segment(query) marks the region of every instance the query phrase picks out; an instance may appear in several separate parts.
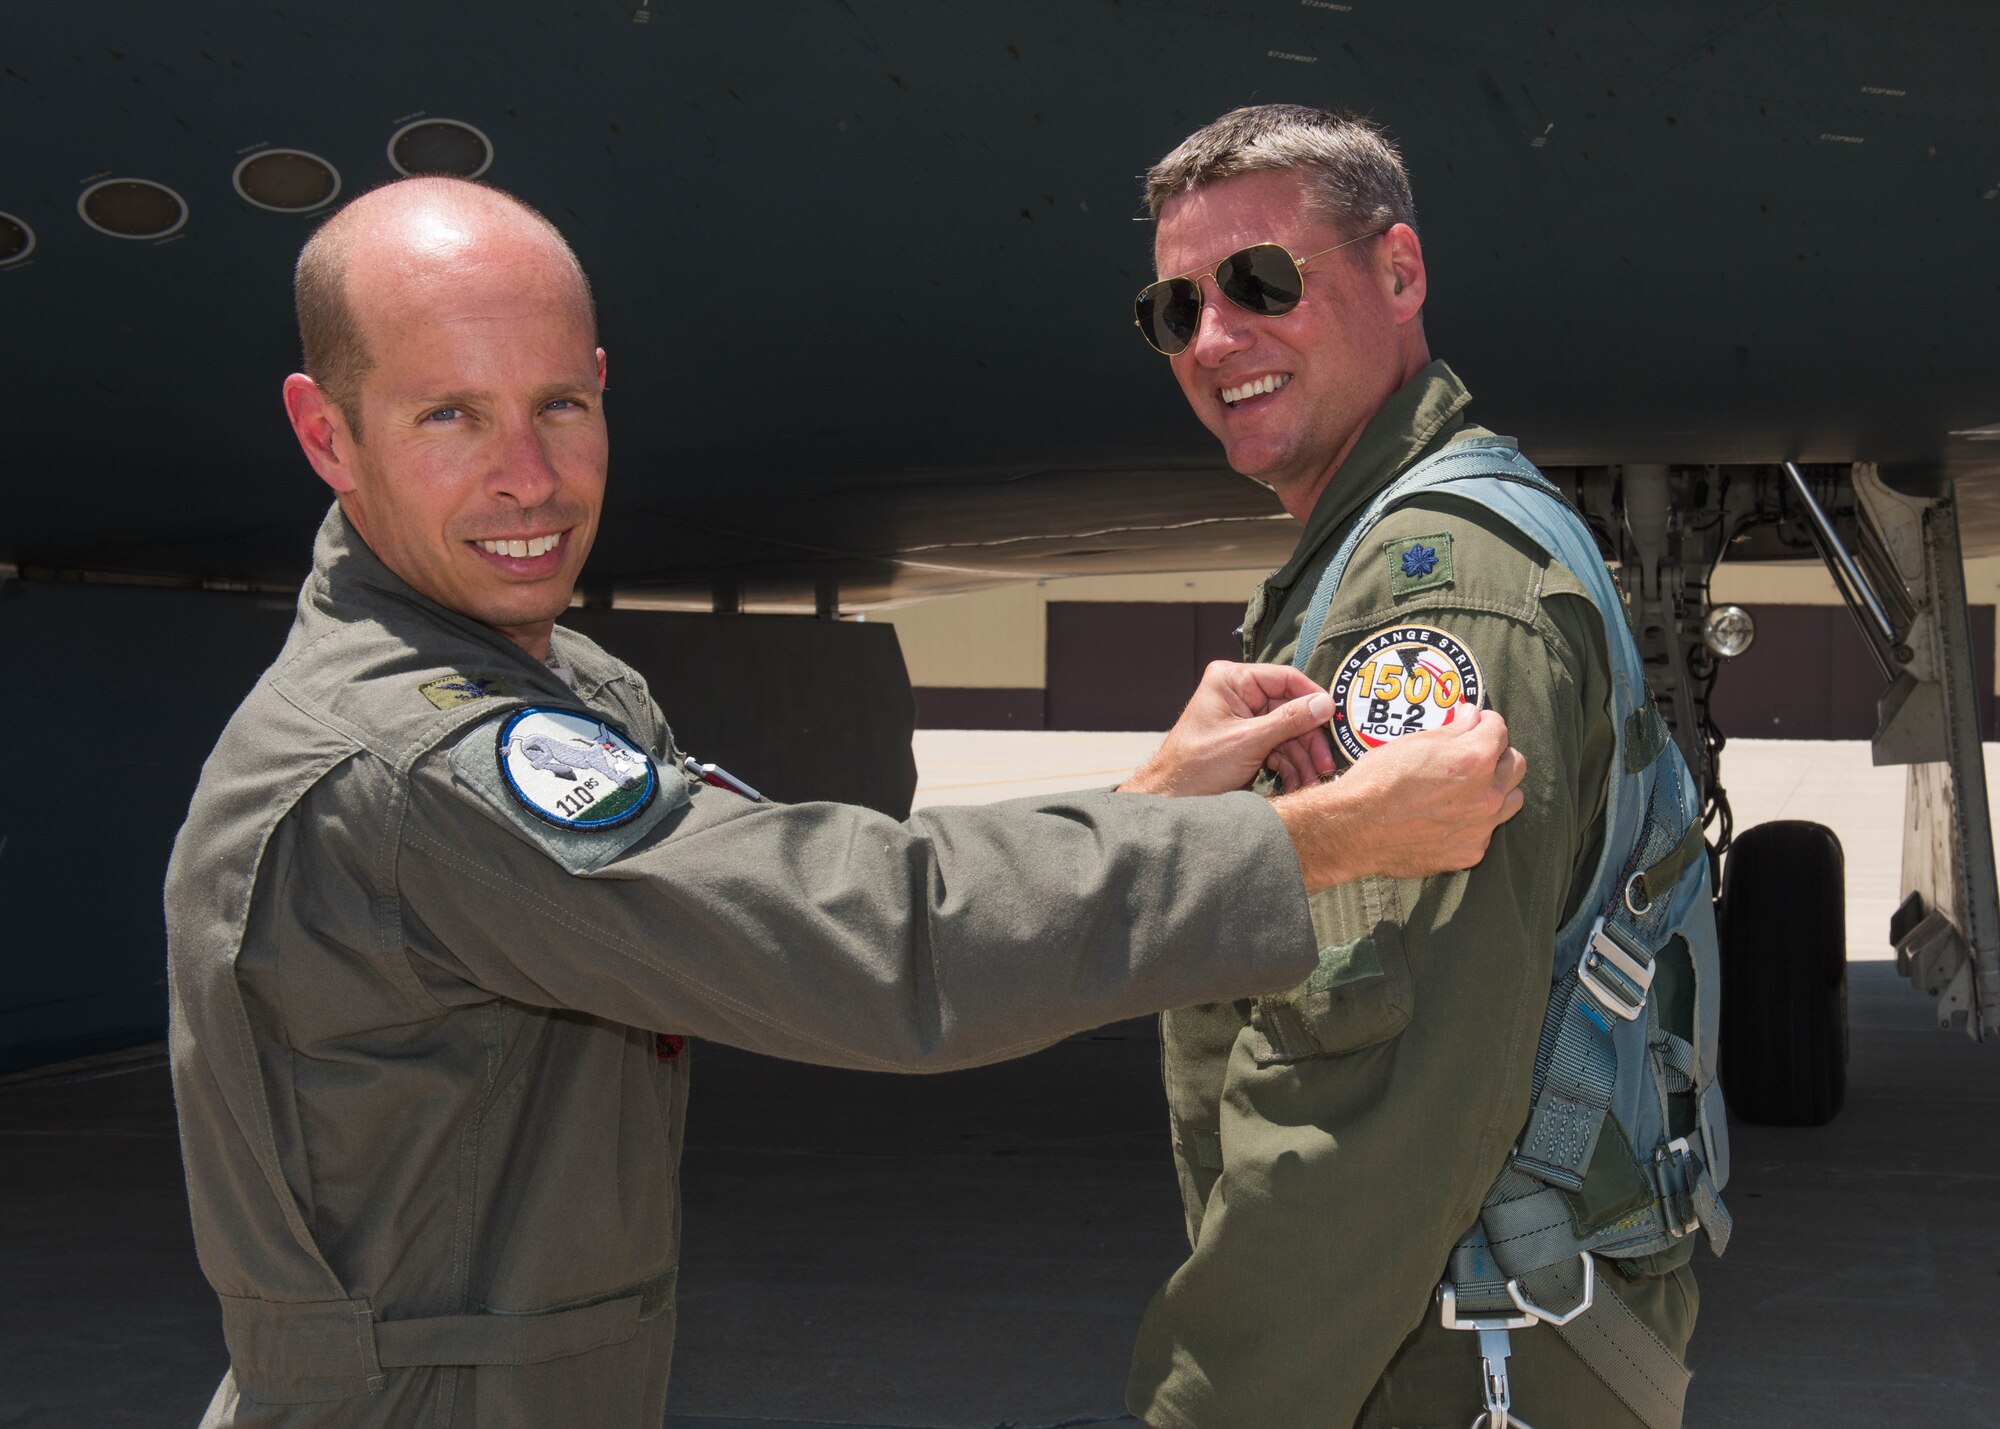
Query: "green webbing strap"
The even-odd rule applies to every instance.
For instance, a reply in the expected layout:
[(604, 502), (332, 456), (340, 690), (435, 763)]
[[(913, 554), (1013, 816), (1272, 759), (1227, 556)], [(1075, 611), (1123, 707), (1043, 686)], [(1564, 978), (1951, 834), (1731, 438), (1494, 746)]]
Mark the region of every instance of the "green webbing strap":
[(1678, 843), (1664, 858), (1643, 870), (1635, 879), (1638, 892), (1647, 905), (1671, 890), (1695, 858), (1703, 854), (1706, 848), (1701, 818), (1696, 817), (1689, 824)]
[[(1734, 1223), (1720, 1199), (1718, 1183), (1712, 1178), (1704, 1190), (1704, 1199), (1697, 1203), (1700, 1207), (1712, 1200), (1716, 1219), (1712, 1222), (1707, 1219), (1708, 1211), (1703, 1209), (1704, 1227), (1713, 1250), (1719, 1255), (1727, 1243)], [(1718, 1166), (1718, 1139), (1711, 1128), (1710, 1095), (1717, 1091), (1712, 1081), (1700, 1088), (1696, 1095), (1698, 1133), (1705, 1166)]]
[[(1596, 1273), (1592, 1309), (1568, 1324), (1554, 1327), (1563, 1340), (1650, 1429), (1680, 1429), (1690, 1374), (1679, 1358), (1618, 1296), (1615, 1277)], [(1576, 1304), (1582, 1293), (1582, 1265), (1573, 1256), (1523, 1281), (1523, 1290), (1534, 1303), (1554, 1307)]]
[(1538, 1177), (1572, 1191), (1580, 1190), (1608, 1109), (1616, 1078), (1618, 1058), (1606, 1021), (1572, 971), (1557, 984), (1543, 1037), (1542, 1076), (1514, 1162)]
[(1520, 1198), (1487, 1207), (1481, 1212), (1481, 1224), (1496, 1265), (1502, 1277), (1518, 1279), (1526, 1269), (1537, 1270), (1562, 1261), (1572, 1261), (1587, 1242), (1579, 1240), (1573, 1211), (1560, 1191), (1543, 1187)]
[(1719, 1190), (1708, 1168), (1704, 1164), (1695, 1180), (1693, 1187), (1693, 1202), (1694, 1210), (1713, 1253), (1719, 1256), (1724, 1253), (1733, 1230), (1733, 1218), (1721, 1200)]
[(1635, 774), (1650, 766), (1664, 751), (1669, 741), (1669, 732), (1665, 723), (1651, 703), (1647, 702), (1635, 710), (1625, 723), (1625, 750), (1624, 765), (1626, 773)]
[(1681, 1094), (1695, 1090), (1701, 1085), (1698, 1056), (1691, 1043), (1666, 1030), (1655, 1028), (1650, 1040), (1652, 1049), (1658, 1061), (1666, 1091), (1671, 1094)]
[(1519, 1314), (1505, 1291), (1509, 1276), (1500, 1269), (1494, 1257), (1482, 1222), (1476, 1221), (1450, 1253), (1445, 1281), (1453, 1287), (1459, 1313), (1467, 1315)]
[[(1594, 947), (1599, 934), (1622, 952), (1630, 965), (1648, 970), (1653, 966), (1652, 940), (1643, 924), (1666, 911), (1649, 897), (1642, 912), (1634, 913), (1623, 888), (1614, 893), (1584, 959), (1598, 986), (1586, 987), (1580, 969), (1566, 969), (1554, 984), (1536, 1059), (1537, 1074), (1529, 1120), (1513, 1164), (1546, 1181), (1572, 1191), (1580, 1190), (1606, 1116), (1617, 1072), (1617, 1052), (1604, 995), (1622, 1003), (1627, 1015), (1637, 1015), (1647, 1001), (1647, 991), (1621, 971), (1615, 958), (1597, 956)], [(1643, 871), (1627, 882), (1644, 886), (1648, 878), (1669, 873), (1676, 879), (1702, 845), (1698, 817), (1676, 837), (1657, 814), (1667, 781), (1661, 781), (1646, 819), (1634, 861)]]
[[(1689, 1373), (1674, 1352), (1618, 1297), (1613, 1276), (1593, 1262), (1593, 1306), (1569, 1324), (1552, 1326), (1567, 1345), (1649, 1429), (1680, 1429)], [(1450, 1276), (1459, 1316), (1518, 1315), (1521, 1309), (1506, 1291), (1506, 1278), (1498, 1272), (1481, 1229), (1476, 1227), (1452, 1253)], [(1582, 1262), (1574, 1252), (1564, 1254), (1560, 1261), (1519, 1279), (1521, 1293), (1531, 1303), (1559, 1316), (1580, 1303), (1584, 1290)]]
[[(1700, 1214), (1704, 1196), (1713, 1197), (1713, 1181), (1697, 1156), (1685, 1162), (1675, 1160), (1673, 1185), (1656, 1188), (1655, 1196), (1633, 1210), (1584, 1234), (1575, 1229), (1575, 1210), (1561, 1191), (1522, 1179), (1529, 1189), (1481, 1209), (1476, 1252), (1452, 1264), (1455, 1278), (1462, 1269), (1502, 1290), (1508, 1278), (1524, 1281), (1549, 1266), (1574, 1259), (1582, 1250), (1614, 1259), (1649, 1254), (1668, 1247), (1684, 1235), (1688, 1216)], [(1677, 1205), (1668, 1205), (1669, 1190)]]

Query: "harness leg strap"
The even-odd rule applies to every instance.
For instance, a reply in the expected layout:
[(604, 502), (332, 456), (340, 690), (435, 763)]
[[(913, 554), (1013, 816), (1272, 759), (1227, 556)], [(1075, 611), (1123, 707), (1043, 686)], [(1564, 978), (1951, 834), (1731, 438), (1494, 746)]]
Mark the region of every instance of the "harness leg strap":
[[(1650, 1429), (1679, 1429), (1690, 1375), (1680, 1360), (1619, 1297), (1613, 1276), (1599, 1275), (1594, 1303), (1588, 1312), (1554, 1329), (1572, 1349)], [(1580, 1292), (1578, 1264), (1572, 1259), (1522, 1278), (1523, 1287), (1540, 1303), (1567, 1304), (1575, 1302)]]

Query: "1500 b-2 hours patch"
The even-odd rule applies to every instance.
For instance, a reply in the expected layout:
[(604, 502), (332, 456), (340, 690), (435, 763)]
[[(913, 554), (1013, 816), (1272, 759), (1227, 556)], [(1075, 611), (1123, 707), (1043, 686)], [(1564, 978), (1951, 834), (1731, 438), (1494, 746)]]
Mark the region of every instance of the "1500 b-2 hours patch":
[(568, 710), (530, 707), (515, 714), (500, 725), (497, 738), (497, 758), (504, 785), (536, 817), (563, 828), (584, 831), (612, 828), (636, 818), (652, 802), (658, 783), (652, 759), (618, 732), (592, 716)]
[(1483, 679), (1474, 653), (1447, 631), (1424, 625), (1396, 625), (1379, 630), (1358, 643), (1340, 663), (1330, 690), (1335, 705), (1331, 728), (1338, 746), (1353, 761), (1367, 751), (1397, 737), (1443, 727), (1483, 701)]

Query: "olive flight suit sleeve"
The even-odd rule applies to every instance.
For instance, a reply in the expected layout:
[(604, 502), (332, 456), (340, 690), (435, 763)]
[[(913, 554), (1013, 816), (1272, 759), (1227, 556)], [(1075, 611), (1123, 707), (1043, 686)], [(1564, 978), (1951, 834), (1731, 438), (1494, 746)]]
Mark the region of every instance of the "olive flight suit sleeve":
[[(1556, 931), (1569, 908), (1574, 870), (1594, 855), (1610, 748), (1607, 664), (1576, 580), (1503, 523), (1445, 497), (1390, 515), (1357, 551), (1307, 671), (1341, 697), (1340, 668), (1374, 634), (1410, 624), (1442, 632), (1475, 662), (1487, 704), (1503, 713), (1527, 765), (1523, 812), (1498, 830), (1483, 862), (1471, 871), (1416, 881), (1362, 880), (1312, 900), (1320, 965), (1302, 986), (1244, 1004), (1234, 1039), (1195, 1038), (1191, 1060), (1209, 1057), (1215, 1069), (1169, 1067), (1169, 1082), (1220, 1088), (1210, 1107), (1176, 1106), (1176, 1144), (1190, 1207), (1193, 1253), (1150, 1305), (1136, 1350), (1127, 1403), (1154, 1429), (1287, 1425), (1349, 1427), (1406, 1335), (1428, 1314), (1451, 1246), (1470, 1223), (1524, 1122)], [(1479, 1387), (1471, 1374), (1446, 1400), (1476, 1413)], [(1215, 1149), (1206, 1167), (1192, 1163), (1185, 1148), (1207, 1138)], [(1464, 678), (1464, 664), (1426, 657), (1441, 678)], [(1405, 566), (1396, 557), (1412, 537), (1429, 553)]]
[[(576, 873), (576, 832), (555, 849), (463, 782), (442, 750), (413, 769), (396, 879), (405, 939), (419, 980), (443, 1004), (499, 996), (815, 1062), (875, 1069), (944, 1070), (1018, 1055), (1085, 1028), (1181, 1002), (1285, 986), (1312, 966), (1312, 946), (1301, 874), (1281, 821), (1253, 794), (1186, 800), (1102, 793), (922, 812), (904, 823), (845, 804), (767, 805), (698, 785), (689, 801), (599, 867)], [(465, 738), (492, 740), (488, 725)]]

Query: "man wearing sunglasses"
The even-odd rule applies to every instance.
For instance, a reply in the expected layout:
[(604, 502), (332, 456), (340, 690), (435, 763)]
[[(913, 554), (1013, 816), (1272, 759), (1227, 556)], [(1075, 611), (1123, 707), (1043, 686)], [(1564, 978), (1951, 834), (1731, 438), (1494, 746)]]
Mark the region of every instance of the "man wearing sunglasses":
[[(1303, 529), (1293, 556), (1252, 595), (1243, 631), (1246, 658), (1296, 664), (1331, 690), (1340, 759), (1450, 721), (1479, 701), (1504, 711), (1528, 763), (1525, 807), (1474, 870), (1416, 881), (1366, 879), (1312, 899), (1319, 968), (1288, 993), (1165, 1014), (1164, 1075), (1192, 1254), (1150, 1304), (1136, 1347), (1127, 1404), (1154, 1429), (1266, 1425), (1500, 1429), (1516, 1403), (1537, 1429), (1665, 1429), (1681, 1420), (1676, 1378), (1695, 1314), (1690, 1214), (1654, 1254), (1612, 1261), (1566, 1246), (1557, 1261), (1595, 1290), (1596, 1312), (1549, 1329), (1575, 1302), (1556, 1298), (1460, 1315), (1439, 1288), (1465, 1267), (1454, 1255), (1503, 1171), (1556, 1205), (1550, 1236), (1647, 1214), (1651, 1146), (1620, 1156), (1607, 1129), (1564, 1200), (1509, 1160), (1531, 1110), (1539, 1032), (1563, 963), (1551, 953), (1595, 908), (1612, 762), (1630, 753), (1614, 717), (1612, 642), (1631, 643), (1586, 531), (1568, 566), (1491, 510), (1438, 486), (1381, 510), (1375, 499), (1418, 463), (1483, 462), (1519, 485), (1541, 480), (1506, 444), (1467, 420), (1468, 390), (1428, 349), (1422, 319), (1428, 279), (1402, 159), (1375, 125), (1347, 114), (1269, 104), (1229, 113), (1185, 140), (1147, 175), (1158, 279), (1138, 295), (1135, 320), (1237, 472), (1266, 485)], [(1654, 1013), (1689, 1046), (1693, 976), (1661, 961)], [(1693, 1052), (1672, 1116), (1709, 1112)], [(1694, 933), (1707, 915), (1705, 859), (1686, 914)], [(1627, 1339), (1649, 1340), (1621, 1371)], [(1625, 1024), (1585, 1007), (1605, 1031)], [(1727, 1229), (1718, 1207), (1702, 1228)]]
[[(231, 1362), (205, 1423), (349, 1428), (454, 1423), (658, 1429), (671, 1361), (679, 1224), (677, 1166), (693, 1034), (795, 1058), (872, 1069), (936, 1070), (1017, 1056), (1077, 1029), (1166, 1005), (1281, 986), (1312, 966), (1304, 893), (1362, 873), (1464, 866), (1519, 803), (1520, 764), (1497, 717), (1329, 784), (1308, 681), (1285, 669), (1214, 666), (1180, 724), (1127, 789), (892, 818), (830, 803), (784, 807), (709, 785), (675, 744), (643, 678), (559, 625), (598, 525), (606, 472), (605, 362), (582, 269), (553, 226), (508, 196), (461, 180), (426, 177), (375, 190), (327, 221), (300, 256), (296, 292), (307, 369), (284, 382), (285, 405), (306, 458), (334, 493), (287, 647), (242, 705), (206, 766), (167, 876), (172, 1058), (197, 1251), (220, 1297)], [(1301, 788), (1271, 805), (1241, 788), (1273, 758)]]

